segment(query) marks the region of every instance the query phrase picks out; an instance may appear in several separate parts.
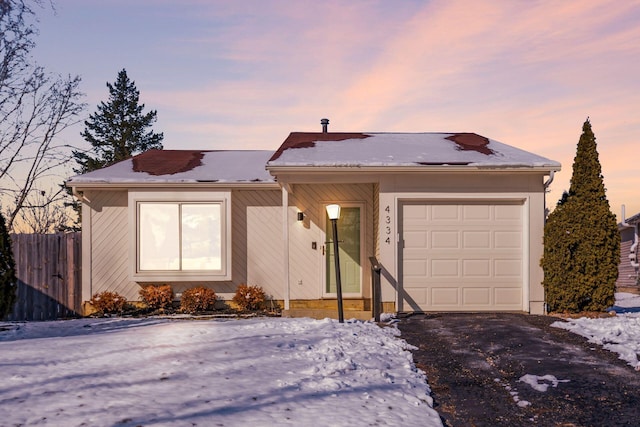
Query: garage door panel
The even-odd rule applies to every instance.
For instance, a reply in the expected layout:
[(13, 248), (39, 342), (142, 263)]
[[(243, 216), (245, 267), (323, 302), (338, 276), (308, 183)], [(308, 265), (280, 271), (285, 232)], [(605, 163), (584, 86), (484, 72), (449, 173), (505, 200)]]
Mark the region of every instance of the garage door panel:
[(402, 251), (402, 284), (406, 293), (402, 310), (422, 311), (521, 310), (523, 306), (523, 208), (521, 204), (467, 202), (443, 204), (410, 204), (402, 206), (402, 236), (404, 243)]
[(431, 245), (427, 249), (456, 249), (460, 247), (459, 238), (459, 231), (434, 231), (430, 233), (431, 237)]
[(404, 245), (405, 249), (418, 248), (428, 248), (428, 238), (427, 240), (428, 233), (425, 231), (408, 231), (404, 233)]
[(406, 287), (405, 291), (407, 295), (403, 298), (403, 302), (405, 307), (409, 307), (413, 309), (412, 311), (421, 311), (423, 306), (424, 307), (430, 304), (428, 297), (429, 289), (422, 287)]
[(491, 207), (488, 205), (468, 205), (466, 206), (461, 206), (463, 214), (463, 220), (468, 221), (487, 220), (491, 220)]
[(428, 272), (427, 267), (427, 262), (426, 257), (425, 259), (407, 260), (404, 264), (404, 270), (403, 272), (405, 277), (413, 277), (422, 278), (426, 277)]
[(522, 218), (522, 209), (521, 205), (511, 204), (496, 204), (494, 207), (494, 216), (497, 221), (510, 221), (521, 222)]
[(431, 215), (427, 214), (427, 217), (430, 217), (431, 220), (435, 222), (444, 221), (456, 220), (456, 221), (460, 219), (460, 212), (458, 206), (454, 205), (432, 205), (426, 207), (430, 209)]
[(463, 248), (476, 249), (490, 249), (492, 244), (491, 237), (491, 232), (487, 231), (463, 231), (462, 234)]
[(469, 260), (462, 260), (462, 267), (463, 265), (462, 273), (464, 277), (473, 278), (481, 278), (485, 279), (491, 277), (492, 270), (491, 269), (491, 260), (487, 259), (473, 259)]
[(423, 205), (413, 204), (415, 205), (408, 204), (403, 207), (403, 211), (405, 220), (410, 224), (412, 219), (427, 219), (427, 206)]
[(498, 278), (506, 278), (504, 277), (522, 279), (522, 261), (519, 259), (494, 259), (494, 276)]
[(460, 260), (456, 259), (435, 259), (431, 261), (431, 273), (430, 277), (435, 278), (456, 278), (460, 277), (460, 270), (459, 266)]
[(436, 287), (431, 289), (431, 294), (432, 306), (436, 308), (446, 306), (455, 306), (459, 305), (459, 289), (455, 288), (445, 287)]
[[(522, 291), (520, 287), (502, 288), (498, 287), (494, 288), (495, 302), (495, 306), (507, 306), (511, 309), (518, 309), (518, 308), (522, 306)], [(514, 307), (519, 307), (517, 308), (512, 308)]]
[(509, 230), (507, 231), (494, 231), (494, 249), (522, 249), (522, 231), (518, 230)]
[(480, 287), (478, 288), (463, 288), (462, 292), (463, 298), (463, 305), (466, 306), (478, 305), (487, 307), (490, 306), (492, 301), (491, 296), (492, 290), (488, 287)]

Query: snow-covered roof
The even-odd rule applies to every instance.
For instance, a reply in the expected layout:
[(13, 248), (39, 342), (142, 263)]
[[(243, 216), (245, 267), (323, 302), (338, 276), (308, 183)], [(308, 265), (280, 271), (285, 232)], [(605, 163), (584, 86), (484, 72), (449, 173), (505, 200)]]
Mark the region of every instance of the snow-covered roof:
[(268, 162), (267, 167), (271, 169), (283, 167), (405, 167), (428, 166), (453, 166), (497, 168), (540, 168), (550, 170), (560, 170), (560, 163), (543, 157), (473, 133), (311, 133), (293, 132), (285, 141)]
[(72, 177), (67, 181), (67, 185), (76, 187), (92, 185), (141, 185), (191, 183), (202, 183), (231, 184), (235, 183), (272, 184), (276, 182), (267, 169), (274, 171), (280, 168), (294, 167), (298, 168), (393, 167), (434, 167), (449, 168), (453, 167), (496, 168), (534, 168), (546, 170), (560, 170), (560, 163), (473, 133), (320, 133), (292, 132), (276, 152), (256, 150), (199, 151), (195, 150), (151, 150), (103, 169)]
[(275, 179), (266, 171), (265, 164), (274, 151), (248, 150), (211, 151), (181, 150), (150, 150), (130, 159), (122, 161), (111, 166), (84, 174), (71, 177), (66, 184), (70, 186), (78, 186), (94, 184), (142, 184), (165, 183), (274, 183)]

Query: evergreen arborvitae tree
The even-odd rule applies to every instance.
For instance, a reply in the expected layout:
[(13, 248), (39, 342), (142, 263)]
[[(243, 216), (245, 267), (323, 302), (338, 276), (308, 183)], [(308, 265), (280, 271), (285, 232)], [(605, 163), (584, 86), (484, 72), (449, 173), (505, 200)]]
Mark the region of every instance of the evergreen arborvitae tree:
[(156, 122), (157, 111), (153, 110), (143, 115), (144, 104), (139, 105), (139, 93), (134, 82), (129, 80), (125, 69), (119, 72), (115, 84), (107, 83), (109, 94), (109, 102), (100, 102), (96, 112), (90, 115), (89, 119), (85, 121), (85, 128), (81, 135), (92, 147), (91, 152), (74, 151), (73, 155), (80, 167), (73, 170), (77, 173), (84, 173), (99, 169), (129, 158), (150, 149), (162, 149), (163, 133), (156, 133), (151, 130), (146, 130)]
[(15, 300), (17, 281), (14, 261), (11, 243), (11, 239), (6, 225), (4, 216), (0, 213), (0, 320), (11, 313)]
[(577, 148), (569, 191), (564, 193), (555, 210), (549, 215), (544, 232), (544, 252), (541, 262), (544, 272), (544, 286), (549, 310), (573, 312), (588, 311), (602, 311), (614, 304), (615, 282), (617, 278), (620, 258), (620, 238), (615, 217), (611, 210), (607, 199), (595, 138), (588, 118), (583, 126), (582, 133)]

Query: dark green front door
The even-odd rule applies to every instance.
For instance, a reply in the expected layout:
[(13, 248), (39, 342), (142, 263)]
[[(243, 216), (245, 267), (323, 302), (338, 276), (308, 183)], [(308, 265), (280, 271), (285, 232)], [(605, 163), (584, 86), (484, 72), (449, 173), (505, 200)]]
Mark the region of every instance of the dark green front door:
[[(337, 221), (341, 280), (343, 294), (361, 294), (361, 206), (341, 207), (340, 217)], [(325, 224), (327, 247), (325, 285), (324, 293), (330, 295), (336, 295), (336, 280), (334, 252), (332, 224), (330, 219), (326, 216)]]

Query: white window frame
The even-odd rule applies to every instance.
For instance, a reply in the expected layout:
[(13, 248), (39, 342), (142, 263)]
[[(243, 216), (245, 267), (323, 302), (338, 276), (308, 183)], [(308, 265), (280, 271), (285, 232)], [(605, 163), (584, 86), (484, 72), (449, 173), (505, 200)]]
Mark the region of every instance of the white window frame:
[[(129, 191), (128, 196), (129, 230), (130, 274), (131, 280), (141, 282), (153, 282), (162, 281), (173, 282), (196, 281), (231, 281), (231, 256), (232, 252), (231, 231), (231, 191), (225, 191), (210, 192), (206, 191), (141, 191)], [(157, 271), (139, 270), (139, 204), (148, 202), (186, 204), (192, 203), (196, 204), (209, 203), (221, 205), (221, 270), (198, 271), (161, 270)]]

